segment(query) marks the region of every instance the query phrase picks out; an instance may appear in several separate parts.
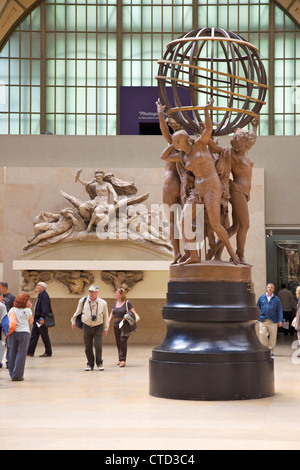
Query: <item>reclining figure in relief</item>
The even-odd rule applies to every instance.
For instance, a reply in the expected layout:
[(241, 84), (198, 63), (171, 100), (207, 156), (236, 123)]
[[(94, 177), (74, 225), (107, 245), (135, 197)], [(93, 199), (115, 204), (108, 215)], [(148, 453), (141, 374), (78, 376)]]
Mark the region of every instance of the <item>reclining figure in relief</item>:
[[(145, 237), (142, 228), (142, 223), (137, 223), (136, 218), (141, 206), (147, 212), (149, 220), (155, 221), (147, 208), (141, 204), (149, 198), (149, 192), (138, 196), (136, 184), (116, 178), (112, 173), (107, 173), (101, 170), (96, 170), (91, 181), (86, 181), (81, 177), (82, 169), (77, 169), (74, 181), (83, 185), (89, 199), (82, 198), (68, 194), (61, 190), (61, 194), (73, 205), (55, 212), (41, 212), (34, 220), (34, 234), (23, 249), (24, 254), (37, 250), (49, 244), (54, 244), (61, 241), (75, 241), (88, 240), (97, 242), (107, 238), (118, 239), (129, 239), (135, 243), (141, 244), (155, 251), (163, 251), (168, 257), (172, 250), (169, 240), (165, 238), (165, 234), (155, 236), (153, 227), (150, 237)], [(131, 233), (133, 229), (137, 231), (134, 237)]]

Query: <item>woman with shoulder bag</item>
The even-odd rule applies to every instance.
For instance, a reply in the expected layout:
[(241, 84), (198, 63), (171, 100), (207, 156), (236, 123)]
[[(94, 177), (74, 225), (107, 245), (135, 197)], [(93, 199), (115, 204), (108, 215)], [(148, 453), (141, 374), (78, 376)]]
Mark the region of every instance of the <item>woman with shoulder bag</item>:
[(29, 294), (24, 293), (19, 295), (15, 298), (13, 307), (9, 313), (14, 309), (14, 313), (16, 318), (16, 330), (8, 336), (8, 342), (10, 349), (10, 356), (8, 368), (12, 381), (20, 381), (24, 380), (23, 374), (24, 374), (25, 365), (28, 347), (30, 339), (30, 330), (29, 325), (33, 323), (33, 319), (31, 307), (30, 296)]
[(119, 328), (121, 320), (126, 321), (124, 318), (127, 312), (132, 312), (135, 316), (137, 315), (134, 309), (133, 305), (127, 298), (126, 291), (122, 288), (118, 288), (115, 293), (115, 297), (116, 301), (114, 302), (113, 307), (110, 313), (109, 322), (113, 319), (114, 325), (114, 331), (118, 353), (118, 358), (119, 360), (117, 364), (121, 367), (125, 367), (126, 363), (128, 335), (122, 335), (122, 332), (120, 326)]

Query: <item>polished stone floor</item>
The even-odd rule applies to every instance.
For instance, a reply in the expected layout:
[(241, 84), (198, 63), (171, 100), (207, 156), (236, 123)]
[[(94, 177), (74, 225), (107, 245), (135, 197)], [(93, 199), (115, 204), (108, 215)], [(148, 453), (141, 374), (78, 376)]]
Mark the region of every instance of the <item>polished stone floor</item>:
[(297, 358), (296, 338), (280, 335), (274, 357), (276, 395), (270, 398), (255, 400), (219, 402), (184, 401), (164, 399), (148, 396), (148, 360), (151, 355), (151, 346), (130, 346), (127, 367), (121, 369), (116, 364), (116, 349), (112, 346), (104, 346), (104, 359), (105, 371), (84, 372), (85, 358), (82, 346), (54, 346), (52, 358), (38, 358), (43, 351), (40, 343), (35, 358), (27, 358), (24, 382), (12, 382), (6, 369), (0, 369), (0, 415), (1, 429), (0, 450), (42, 449), (87, 450), (168, 450), (200, 450), (204, 449), (225, 450), (293, 450), (300, 449), (300, 358)]

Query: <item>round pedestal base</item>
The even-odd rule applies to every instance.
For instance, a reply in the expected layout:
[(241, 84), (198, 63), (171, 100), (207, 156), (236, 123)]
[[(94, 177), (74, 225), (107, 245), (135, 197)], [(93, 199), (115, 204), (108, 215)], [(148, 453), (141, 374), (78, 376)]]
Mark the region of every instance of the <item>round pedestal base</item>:
[[(167, 334), (162, 344), (153, 349), (149, 367), (150, 395), (165, 398), (191, 400), (238, 400), (263, 398), (274, 395), (274, 364), (269, 351), (260, 342), (254, 329), (260, 313), (256, 306), (251, 279), (251, 267), (244, 269), (243, 278), (241, 282), (232, 275), (229, 281), (206, 281), (201, 279), (212, 279), (211, 266), (199, 264), (197, 276), (197, 266), (192, 266), (194, 280), (191, 279), (191, 269), (183, 270), (179, 266), (176, 274), (176, 266), (171, 266), (171, 279), (168, 285), (167, 301), (163, 309), (163, 317), (167, 325)], [(234, 269), (233, 264), (225, 269)], [(182, 271), (187, 276), (188, 280), (183, 276)]]
[(190, 363), (168, 362), (150, 359), (150, 395), (163, 398), (189, 400), (201, 400), (205, 401), (214, 400), (235, 400), (256, 399), (268, 397), (274, 395), (273, 364), (273, 358), (262, 362), (228, 363)]

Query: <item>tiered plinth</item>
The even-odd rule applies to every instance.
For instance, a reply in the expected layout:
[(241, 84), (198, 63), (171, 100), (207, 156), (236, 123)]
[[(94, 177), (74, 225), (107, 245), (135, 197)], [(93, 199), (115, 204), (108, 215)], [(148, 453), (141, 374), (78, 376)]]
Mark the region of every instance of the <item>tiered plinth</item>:
[(161, 345), (153, 349), (150, 361), (150, 395), (165, 398), (199, 400), (232, 400), (257, 399), (274, 395), (274, 367), (270, 352), (260, 342), (256, 334), (255, 325), (260, 314), (256, 306), (251, 277), (251, 267), (221, 262), (204, 262), (199, 264), (182, 266), (178, 265), (171, 266), (166, 305), (163, 308), (163, 317), (167, 325), (166, 337)]

